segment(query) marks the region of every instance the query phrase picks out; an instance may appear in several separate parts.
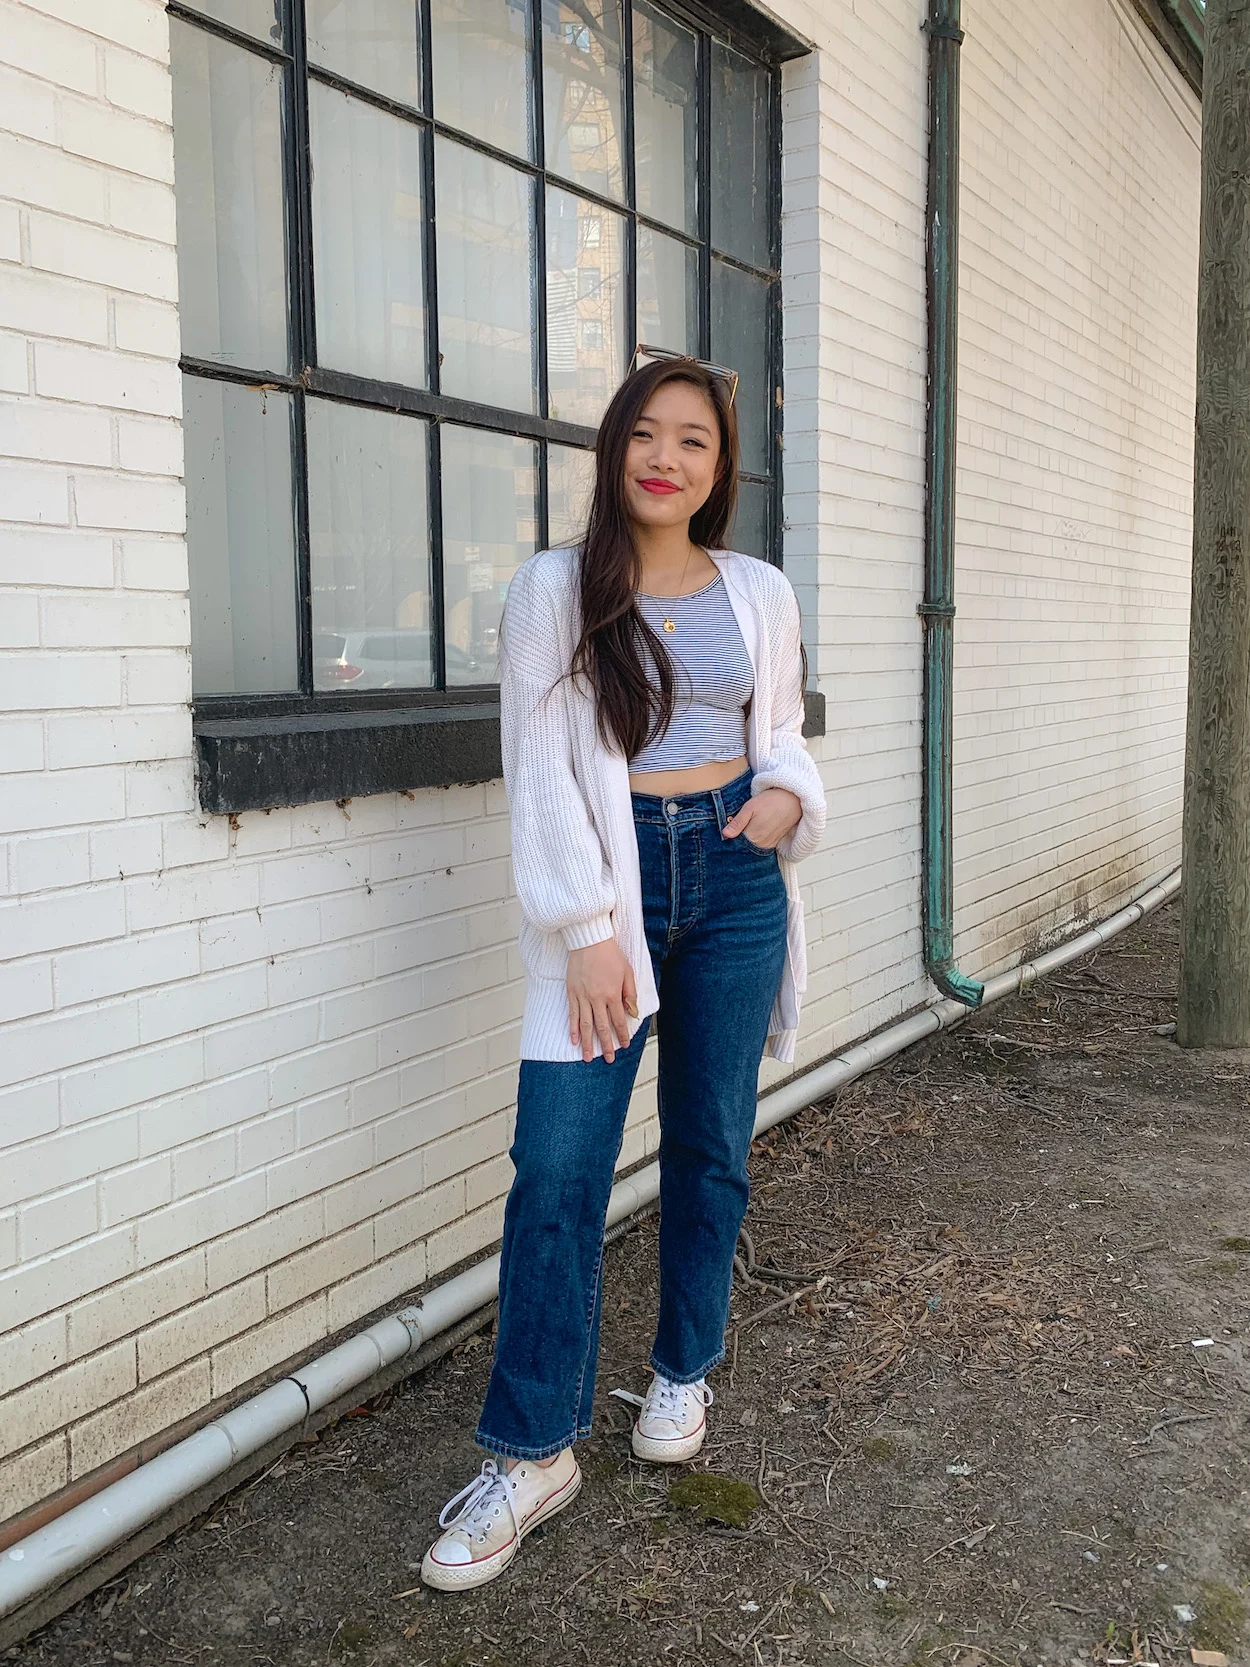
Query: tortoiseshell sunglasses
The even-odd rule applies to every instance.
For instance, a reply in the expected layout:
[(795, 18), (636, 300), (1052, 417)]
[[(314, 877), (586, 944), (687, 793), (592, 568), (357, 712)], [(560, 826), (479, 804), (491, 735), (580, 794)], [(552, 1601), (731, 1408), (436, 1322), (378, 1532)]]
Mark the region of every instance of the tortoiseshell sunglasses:
[(628, 369), (627, 375), (651, 362), (687, 362), (695, 365), (712, 375), (727, 381), (729, 385), (729, 405), (733, 406), (739, 379), (738, 373), (734, 370), (669, 349), (650, 346), (640, 343), (636, 347)]

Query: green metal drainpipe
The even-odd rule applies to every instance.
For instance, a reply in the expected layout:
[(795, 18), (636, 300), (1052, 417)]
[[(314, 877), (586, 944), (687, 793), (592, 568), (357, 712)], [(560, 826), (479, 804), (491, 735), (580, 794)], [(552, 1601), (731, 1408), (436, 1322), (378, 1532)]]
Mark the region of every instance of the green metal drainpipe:
[(960, 973), (953, 959), (952, 803), (953, 572), (958, 291), (959, 95), (960, 0), (931, 0), (928, 18), (930, 135), (928, 166), (927, 244), (928, 353), (927, 470), (924, 602), (918, 606), (924, 629), (924, 692), (922, 881), (925, 961), (930, 978), (943, 994), (973, 1008), (981, 1004), (984, 986)]

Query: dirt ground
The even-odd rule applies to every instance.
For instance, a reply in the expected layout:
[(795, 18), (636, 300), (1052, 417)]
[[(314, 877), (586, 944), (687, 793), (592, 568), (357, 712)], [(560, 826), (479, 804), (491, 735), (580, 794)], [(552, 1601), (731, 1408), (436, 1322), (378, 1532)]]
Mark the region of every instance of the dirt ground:
[(1178, 925), (1174, 906), (1039, 987), (915, 1048), (760, 1141), (727, 1362), (716, 1374), (710, 1441), (698, 1463), (673, 1475), (631, 1459), (628, 1409), (607, 1396), (613, 1385), (642, 1390), (654, 1303), (655, 1221), (648, 1221), (609, 1250), (597, 1434), (581, 1454), (587, 1482), (573, 1510), (530, 1538), (513, 1570), (485, 1592), (452, 1598), (424, 1592), (416, 1573), (440, 1506), (478, 1467), (471, 1433), (489, 1369), (490, 1338), (479, 1338), (294, 1454), (7, 1657), (25, 1666), (92, 1667), (115, 1662), (206, 1667), (503, 1667), (530, 1661), (614, 1667), (741, 1662), (766, 1667), (986, 1667), (1190, 1661), (1190, 1647), (1238, 1654), (1250, 1632), (1250, 1523), (1247, 1519), (1250, 1367), (1243, 1358), (1250, 1268), (1250, 1054), (1185, 1054), (1160, 1029), (1174, 1017)]

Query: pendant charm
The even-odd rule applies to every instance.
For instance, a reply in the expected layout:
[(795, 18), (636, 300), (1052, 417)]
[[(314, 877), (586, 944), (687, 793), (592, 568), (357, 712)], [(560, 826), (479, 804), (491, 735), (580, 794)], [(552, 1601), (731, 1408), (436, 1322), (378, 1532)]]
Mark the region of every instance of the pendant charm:
[(667, 633), (673, 633), (677, 629), (674, 621), (666, 617), (663, 622), (663, 630)]

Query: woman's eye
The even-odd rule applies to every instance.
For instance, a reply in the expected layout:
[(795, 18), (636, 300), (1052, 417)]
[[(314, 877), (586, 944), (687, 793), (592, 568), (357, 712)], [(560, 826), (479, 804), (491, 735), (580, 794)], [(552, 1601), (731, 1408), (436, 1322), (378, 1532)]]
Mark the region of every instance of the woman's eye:
[(696, 437), (690, 436), (685, 443), (693, 446), (699, 449), (706, 449), (706, 443)]

